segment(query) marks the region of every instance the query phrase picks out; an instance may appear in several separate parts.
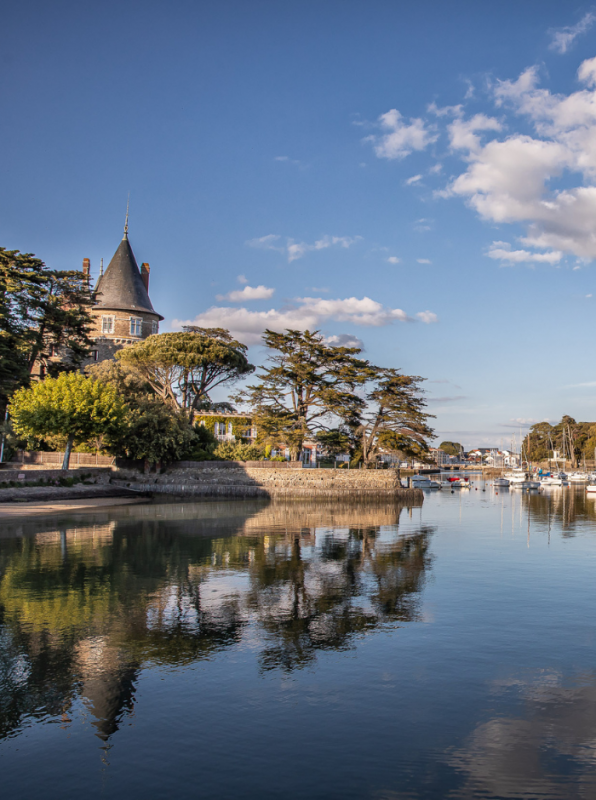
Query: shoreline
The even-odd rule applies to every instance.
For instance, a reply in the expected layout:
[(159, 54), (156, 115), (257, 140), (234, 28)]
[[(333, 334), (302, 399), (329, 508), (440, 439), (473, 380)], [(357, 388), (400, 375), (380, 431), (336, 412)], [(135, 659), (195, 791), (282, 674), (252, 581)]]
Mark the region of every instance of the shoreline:
[(95, 497), (49, 500), (45, 501), (37, 500), (32, 500), (5, 502), (0, 502), (0, 521), (20, 516), (30, 516), (44, 514), (60, 513), (66, 511), (90, 511), (118, 506), (138, 504), (149, 501), (147, 497), (143, 497), (102, 496), (104, 497)]

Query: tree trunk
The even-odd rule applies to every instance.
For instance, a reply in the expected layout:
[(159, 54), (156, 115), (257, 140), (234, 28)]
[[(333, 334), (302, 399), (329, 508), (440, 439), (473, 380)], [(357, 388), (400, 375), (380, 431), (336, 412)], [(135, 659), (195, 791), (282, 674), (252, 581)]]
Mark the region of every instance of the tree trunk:
[(71, 453), (74, 441), (74, 434), (69, 434), (66, 445), (63, 463), (62, 466), (62, 470), (69, 470), (69, 465)]

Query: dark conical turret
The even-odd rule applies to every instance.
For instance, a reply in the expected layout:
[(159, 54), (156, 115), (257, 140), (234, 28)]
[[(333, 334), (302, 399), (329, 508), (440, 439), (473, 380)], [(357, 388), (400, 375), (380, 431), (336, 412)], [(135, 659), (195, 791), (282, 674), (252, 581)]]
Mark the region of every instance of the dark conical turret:
[(104, 274), (100, 276), (94, 291), (96, 308), (104, 309), (134, 311), (151, 313), (163, 319), (154, 309), (150, 299), (125, 230), (124, 236)]

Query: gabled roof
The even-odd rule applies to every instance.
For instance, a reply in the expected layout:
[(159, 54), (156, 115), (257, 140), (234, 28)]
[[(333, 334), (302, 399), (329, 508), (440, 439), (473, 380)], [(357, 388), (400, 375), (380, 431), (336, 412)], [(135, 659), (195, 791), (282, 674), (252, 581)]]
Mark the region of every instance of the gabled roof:
[(95, 307), (113, 310), (120, 310), (145, 312), (154, 313), (160, 320), (164, 318), (155, 312), (144, 284), (126, 232), (104, 274), (100, 277), (94, 290), (95, 302)]

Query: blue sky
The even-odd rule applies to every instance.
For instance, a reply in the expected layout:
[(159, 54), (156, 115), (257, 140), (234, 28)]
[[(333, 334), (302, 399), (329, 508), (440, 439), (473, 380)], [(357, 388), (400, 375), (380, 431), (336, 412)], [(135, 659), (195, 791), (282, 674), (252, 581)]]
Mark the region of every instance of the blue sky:
[(127, 194), (131, 195), (130, 239), (138, 259), (151, 263), (151, 297), (171, 330), (188, 320), (230, 327), (260, 361), (259, 334), (264, 327), (317, 327), (336, 341), (360, 340), (372, 362), (424, 376), (439, 438), (459, 439), (466, 447), (506, 443), (530, 422), (570, 414), (581, 420), (596, 420), (596, 378), (591, 351), (596, 298), (596, 6), (570, 2), (334, 2), (23, 2), (2, 10), (0, 244), (37, 254), (53, 267), (72, 268), (89, 256), (96, 276), (101, 256), (108, 262), (120, 239)]

